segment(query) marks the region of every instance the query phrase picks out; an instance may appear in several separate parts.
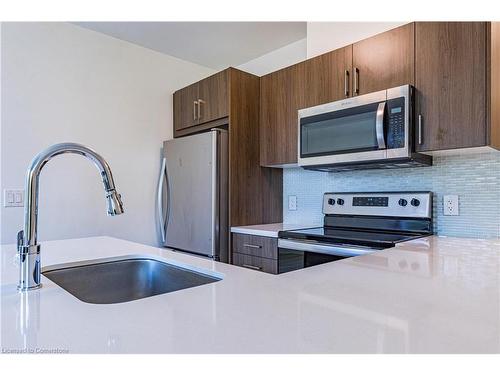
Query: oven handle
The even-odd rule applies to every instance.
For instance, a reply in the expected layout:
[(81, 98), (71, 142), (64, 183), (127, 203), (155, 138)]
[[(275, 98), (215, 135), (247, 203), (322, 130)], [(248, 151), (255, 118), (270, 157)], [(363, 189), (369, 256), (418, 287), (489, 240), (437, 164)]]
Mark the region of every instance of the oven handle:
[(385, 149), (386, 147), (384, 133), (384, 115), (386, 103), (385, 101), (380, 103), (379, 102), (378, 108), (376, 114), (376, 136), (379, 150), (380, 149)]
[(282, 239), (278, 239), (278, 248), (282, 248), (286, 249), (295, 250), (318, 253), (341, 256), (355, 256), (369, 254), (374, 252), (378, 250), (370, 248), (337, 246), (327, 245), (319, 245), (314, 243), (298, 241)]

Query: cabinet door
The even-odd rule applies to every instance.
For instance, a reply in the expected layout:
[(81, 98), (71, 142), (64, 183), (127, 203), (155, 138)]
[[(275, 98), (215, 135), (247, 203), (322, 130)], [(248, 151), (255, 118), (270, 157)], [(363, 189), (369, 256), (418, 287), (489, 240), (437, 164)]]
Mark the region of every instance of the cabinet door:
[(352, 58), (352, 45), (311, 59), (267, 75), (261, 78), (261, 116), (260, 120), (261, 166), (279, 166), (297, 163), (298, 121), (298, 110), (304, 108), (335, 101), (346, 97), (346, 88), (348, 97), (351, 91), (351, 78), (348, 74), (346, 82), (345, 72), (351, 68)]
[(199, 82), (199, 117), (198, 121), (200, 124), (219, 119), (228, 116), (229, 113), (228, 108), (228, 70), (226, 69)]
[(304, 99), (299, 108), (306, 108), (342, 99), (351, 96), (351, 80), (352, 52), (352, 45), (315, 57), (304, 61), (304, 75), (302, 80), (303, 84), (298, 89), (304, 97)]
[(411, 23), (374, 36), (353, 44), (353, 75), (354, 95), (364, 94), (399, 86), (414, 83), (414, 24)]
[[(486, 145), (486, 23), (480, 22), (423, 22), (416, 25), (416, 151), (426, 151)], [(419, 127), (419, 115), (421, 123)]]
[(198, 99), (198, 84), (193, 84), (175, 92), (173, 96), (174, 116), (174, 129), (178, 130), (190, 127), (197, 124), (197, 107), (196, 103)]
[(298, 70), (297, 66), (292, 66), (261, 77), (260, 120), (260, 162), (262, 166), (268, 166), (288, 164), (297, 162), (297, 109), (296, 104), (297, 100), (292, 88), (292, 81), (296, 75)]

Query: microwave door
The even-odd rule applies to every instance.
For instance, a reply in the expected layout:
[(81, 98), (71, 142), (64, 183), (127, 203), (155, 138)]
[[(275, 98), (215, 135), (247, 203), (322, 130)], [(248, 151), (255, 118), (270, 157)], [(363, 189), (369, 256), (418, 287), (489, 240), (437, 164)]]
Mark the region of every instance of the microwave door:
[(374, 160), (381, 160), (386, 158), (386, 140), (384, 123), (386, 107), (386, 101), (382, 100), (360, 106), (323, 113), (312, 114), (309, 116), (300, 118), (299, 129), (299, 166), (345, 163)]

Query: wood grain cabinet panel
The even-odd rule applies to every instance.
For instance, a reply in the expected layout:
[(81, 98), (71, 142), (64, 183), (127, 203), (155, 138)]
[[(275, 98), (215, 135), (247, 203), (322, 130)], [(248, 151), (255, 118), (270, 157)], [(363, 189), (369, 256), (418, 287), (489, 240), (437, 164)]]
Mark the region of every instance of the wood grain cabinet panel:
[(490, 22), (487, 26), (487, 104), (487, 144), (492, 147), (500, 150), (500, 105), (497, 103), (500, 103), (500, 22)]
[(253, 235), (233, 233), (233, 242), (232, 240), (233, 248), (233, 252), (266, 258), (273, 259), (277, 259), (277, 238), (266, 237)]
[(234, 69), (230, 67), (230, 109), (229, 122), (230, 144), (230, 220), (232, 226), (236, 226), (267, 223), (280, 222), (282, 218), (282, 170), (274, 168), (262, 168), (260, 164), (259, 151), (260, 144), (259, 139), (259, 99), (260, 81), (259, 77)]
[(352, 45), (335, 50), (325, 54), (309, 59), (304, 62), (304, 70), (302, 78), (303, 85), (301, 85), (297, 88), (304, 97), (303, 101), (300, 103), (299, 108), (306, 108), (346, 98), (351, 95), (351, 80), (352, 52)]
[(353, 54), (353, 83), (355, 91), (353, 95), (360, 95), (403, 85), (408, 84), (414, 84), (414, 24), (412, 23), (382, 33), (353, 44), (352, 48)]
[(274, 166), (292, 163), (296, 163), (297, 159), (296, 138), (297, 130), (293, 128), (297, 118), (293, 116), (296, 98), (292, 90), (292, 83), (298, 67), (293, 66), (261, 77), (260, 88), (260, 164), (263, 166)]
[(298, 110), (304, 108), (326, 103), (344, 98), (346, 89), (350, 93), (351, 80), (348, 73), (351, 66), (352, 54), (352, 47), (348, 46), (291, 66), (261, 77), (260, 133), (261, 137), (260, 159), (262, 166), (283, 166), (297, 164), (298, 116)]
[(228, 116), (229, 112), (228, 99), (228, 71), (227, 69), (202, 80), (198, 83), (199, 89), (199, 103), (200, 109), (198, 122), (201, 124)]
[(417, 22), (416, 27), (416, 84), (416, 147), (416, 151), (426, 151), (483, 146), (487, 143), (486, 118), (487, 114), (486, 97), (487, 93), (486, 76), (486, 39), (487, 24), (483, 22)]
[[(229, 113), (228, 82), (228, 68), (209, 77), (175, 92), (173, 96), (174, 108), (174, 136), (182, 136), (186, 135), (210, 128), (211, 123), (205, 126), (205, 124), (227, 117)], [(213, 124), (216, 126), (221, 124)], [(192, 128), (188, 130), (185, 129)]]
[(174, 128), (174, 132), (191, 127), (197, 124), (197, 108), (195, 103), (198, 99), (198, 84), (196, 83), (175, 92), (173, 96), (174, 114), (173, 112)]

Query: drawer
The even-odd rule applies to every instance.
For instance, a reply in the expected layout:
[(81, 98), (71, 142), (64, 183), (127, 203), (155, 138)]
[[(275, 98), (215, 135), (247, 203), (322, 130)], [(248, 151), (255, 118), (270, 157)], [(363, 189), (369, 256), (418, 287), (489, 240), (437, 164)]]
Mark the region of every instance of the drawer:
[(260, 257), (272, 259), (277, 259), (277, 238), (258, 236), (243, 234), (233, 233), (232, 242), (232, 248), (234, 253), (245, 254)]
[(255, 270), (273, 274), (278, 274), (278, 264), (277, 260), (265, 258), (258, 257), (245, 254), (233, 253), (233, 265), (239, 266)]

